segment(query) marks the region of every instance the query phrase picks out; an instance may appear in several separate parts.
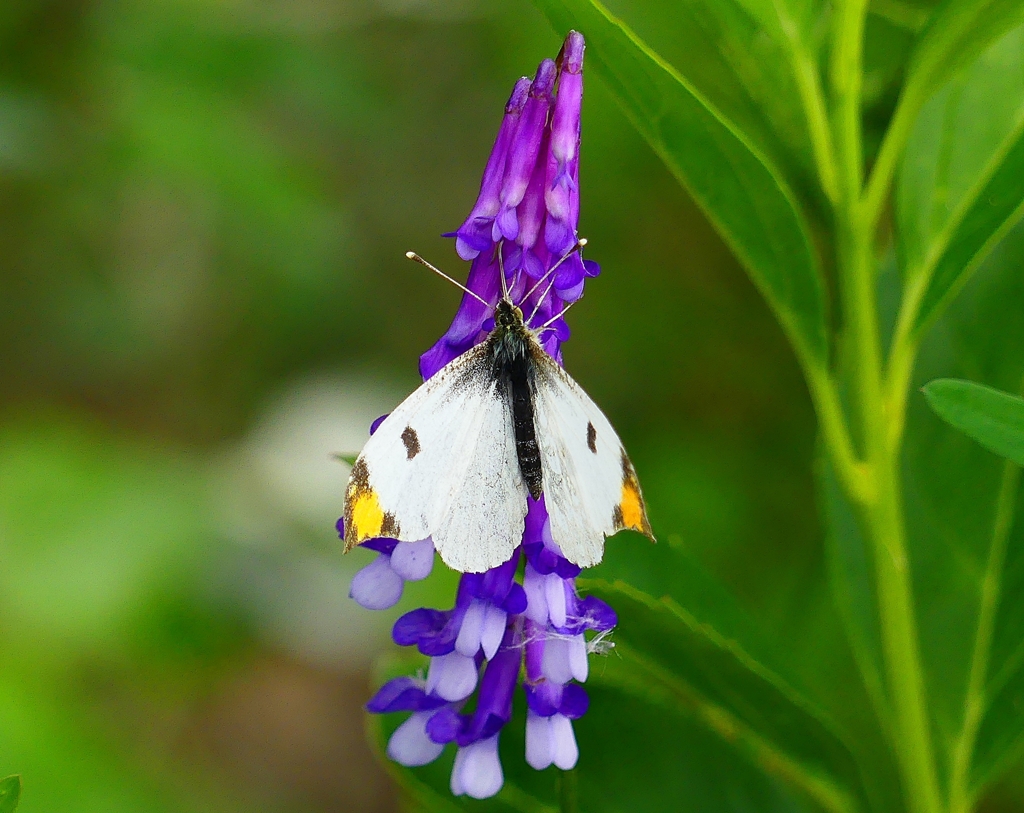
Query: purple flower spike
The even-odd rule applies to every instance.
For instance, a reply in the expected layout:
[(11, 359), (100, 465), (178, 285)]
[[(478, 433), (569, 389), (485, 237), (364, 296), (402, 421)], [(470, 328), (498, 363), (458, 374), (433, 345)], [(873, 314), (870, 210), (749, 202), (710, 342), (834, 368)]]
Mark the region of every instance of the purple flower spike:
[(528, 77), (522, 77), (515, 85), (505, 109), (505, 114), (485, 169), (477, 202), (464, 223), (457, 231), (445, 236), (456, 236), (456, 251), (463, 260), (471, 260), (490, 247), (490, 237), (494, 218), (499, 209), (501, 187), (510, 143), (515, 133), (530, 90), (531, 82)]
[[(450, 781), (453, 794), (483, 799), (495, 795), (504, 784), (497, 739), (511, 720), (514, 691), (521, 683), (527, 699), (526, 760), (534, 769), (574, 767), (580, 754), (572, 723), (587, 711), (588, 634), (603, 635), (617, 623), (613, 609), (595, 597), (579, 597), (574, 581), (582, 570), (566, 559), (552, 533), (545, 502), (528, 497), (523, 541), (507, 562), (486, 572), (462, 574), (451, 610), (420, 608), (404, 614), (393, 626), (393, 640), (401, 646), (414, 646), (431, 660), (426, 680), (402, 677), (386, 683), (366, 706), (371, 713), (411, 712), (391, 737), (387, 751), (394, 761), (410, 766), (431, 763), (450, 742), (458, 749)], [(501, 267), (511, 296), (532, 328), (546, 326), (539, 338), (545, 350), (561, 365), (561, 345), (570, 335), (561, 313), (582, 295), (586, 280), (599, 274), (599, 264), (582, 258), (578, 249), (580, 116), (583, 94), (584, 37), (571, 31), (556, 62), (544, 59), (533, 80), (520, 79), (513, 88), (471, 212), (453, 236), (459, 257), (472, 262), (466, 286), (492, 307), (502, 294)], [(397, 602), (405, 582), (427, 577), (435, 557), (431, 540), (409, 543), (377, 538), (363, 544), (380, 555), (353, 579), (352, 596), (364, 606), (386, 608)], [(465, 294), (448, 330), (420, 359), (420, 373), (425, 380), (486, 338), (494, 326), (493, 309)]]
[(514, 241), (520, 232), (516, 208), (523, 199), (535, 167), (544, 136), (556, 73), (555, 63), (547, 58), (540, 65), (530, 89), (529, 96), (509, 151), (508, 166), (500, 196), (500, 206), (492, 233), (492, 238), (496, 243), (502, 237)]

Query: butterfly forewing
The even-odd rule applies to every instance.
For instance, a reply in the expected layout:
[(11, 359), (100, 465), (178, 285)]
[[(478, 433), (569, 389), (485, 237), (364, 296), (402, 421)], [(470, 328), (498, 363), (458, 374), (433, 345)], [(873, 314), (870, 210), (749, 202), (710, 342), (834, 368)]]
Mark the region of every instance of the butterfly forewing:
[(482, 344), (457, 358), (416, 390), (385, 419), (365, 446), (354, 467), (346, 493), (345, 522), (347, 549), (372, 537), (390, 537), (406, 542), (430, 537), (445, 564), (462, 572), (481, 572), (506, 562), (523, 536), (527, 489), (518, 470), (509, 396), (501, 381), (493, 378), (486, 348)]
[(551, 522), (552, 538), (567, 559), (580, 567), (589, 567), (601, 561), (605, 538), (624, 528), (637, 530), (653, 538), (636, 475), (617, 435), (605, 416), (579, 385), (538, 346), (534, 353), (534, 413), (541, 454), (545, 503)]

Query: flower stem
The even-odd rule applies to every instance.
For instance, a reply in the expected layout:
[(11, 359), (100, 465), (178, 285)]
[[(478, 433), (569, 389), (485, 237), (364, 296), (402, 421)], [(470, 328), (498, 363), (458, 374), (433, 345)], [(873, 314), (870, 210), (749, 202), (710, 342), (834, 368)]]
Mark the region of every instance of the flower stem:
[(557, 788), (559, 800), (559, 807), (560, 813), (579, 813), (577, 780), (577, 776), (575, 768), (565, 771), (560, 771), (557, 778)]
[[(847, 360), (852, 378), (860, 445), (870, 488), (861, 494), (846, 492), (859, 505), (862, 528), (872, 543), (885, 679), (893, 715), (892, 729), (907, 808), (915, 813), (939, 813), (943, 812), (927, 707), (905, 533), (900, 465), (905, 399), (898, 400), (895, 415), (885, 391), (885, 373), (879, 332), (874, 243), (881, 208), (878, 202), (888, 191), (891, 172), (875, 173), (867, 202), (863, 198), (861, 113), (862, 53), (867, 0), (839, 0), (836, 10), (831, 71), (835, 141), (839, 164), (841, 197), (835, 209)], [(890, 138), (891, 150), (897, 150), (900, 138)]]

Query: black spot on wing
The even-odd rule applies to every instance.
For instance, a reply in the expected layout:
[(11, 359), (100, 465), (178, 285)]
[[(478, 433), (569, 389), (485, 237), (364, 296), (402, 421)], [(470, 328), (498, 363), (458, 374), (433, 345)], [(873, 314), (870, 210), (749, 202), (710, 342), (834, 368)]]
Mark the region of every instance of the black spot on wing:
[(365, 460), (360, 457), (356, 461), (350, 473), (349, 482), (349, 492), (354, 494), (366, 491), (369, 487), (369, 472)]
[(596, 443), (597, 435), (596, 430), (591, 421), (587, 423), (587, 445), (592, 453), (597, 454), (597, 448)]
[(383, 518), (380, 533), (381, 537), (396, 538), (400, 537), (400, 526), (394, 514), (389, 512), (385, 512)]
[[(356, 499), (361, 495), (371, 490), (369, 483), (369, 472), (365, 460), (360, 457), (356, 461), (350, 473), (349, 481), (346, 490), (344, 510), (344, 528), (348, 530), (354, 527), (352, 512)], [(350, 550), (355, 543), (354, 538), (345, 538), (345, 551)]]
[(401, 437), (407, 453), (407, 459), (411, 460), (421, 451), (417, 433), (411, 426), (407, 426), (402, 432)]

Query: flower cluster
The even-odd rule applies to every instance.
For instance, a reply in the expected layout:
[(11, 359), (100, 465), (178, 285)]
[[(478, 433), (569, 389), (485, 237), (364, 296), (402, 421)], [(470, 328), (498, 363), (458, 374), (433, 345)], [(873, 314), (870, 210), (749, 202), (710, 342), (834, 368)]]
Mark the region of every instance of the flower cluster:
[[(411, 712), (389, 741), (388, 756), (409, 767), (434, 761), (449, 742), (458, 748), (451, 778), (451, 792), (484, 799), (497, 793), (504, 781), (497, 748), (500, 731), (511, 720), (513, 693), (521, 681), (527, 701), (526, 760), (534, 769), (574, 767), (579, 754), (571, 722), (585, 713), (589, 698), (581, 685), (588, 676), (587, 630), (603, 634), (617, 623), (613, 609), (594, 597), (580, 599), (574, 584), (581, 569), (564, 558), (551, 532), (543, 497), (528, 502), (523, 540), (509, 561), (484, 573), (463, 573), (452, 610), (420, 609), (405, 614), (394, 624), (393, 637), (398, 645), (415, 646), (431, 660), (425, 679), (404, 676), (386, 683), (367, 705), (370, 712)], [(467, 286), (488, 303), (496, 303), (502, 289), (501, 273), (513, 301), (520, 304), (530, 326), (549, 325), (540, 339), (546, 351), (561, 363), (560, 346), (570, 333), (560, 313), (582, 295), (585, 279), (600, 272), (597, 264), (582, 259), (578, 238), (579, 196), (578, 175), (584, 39), (570, 31), (557, 61), (543, 60), (533, 80), (525, 77), (516, 82), (483, 176), (479, 197), (465, 222), (453, 234), (459, 256), (472, 263)], [(363, 544), (379, 556), (352, 579), (351, 596), (364, 607), (383, 610), (399, 601), (405, 581), (426, 578), (435, 556), (430, 539), (407, 544), (378, 538)], [(466, 294), (449, 329), (419, 360), (424, 380), (488, 336), (493, 326), (492, 310)], [(472, 712), (462, 713), (474, 691), (477, 696)], [(522, 564), (522, 582), (515, 580)]]

